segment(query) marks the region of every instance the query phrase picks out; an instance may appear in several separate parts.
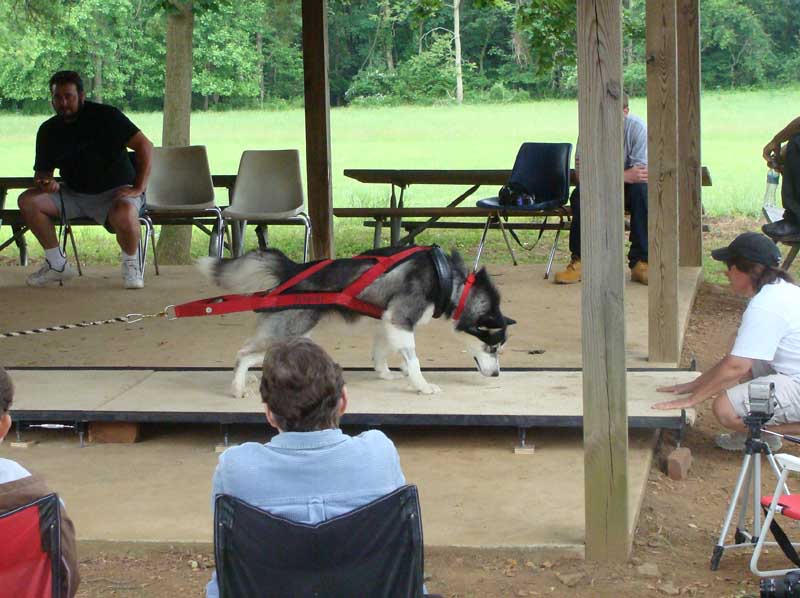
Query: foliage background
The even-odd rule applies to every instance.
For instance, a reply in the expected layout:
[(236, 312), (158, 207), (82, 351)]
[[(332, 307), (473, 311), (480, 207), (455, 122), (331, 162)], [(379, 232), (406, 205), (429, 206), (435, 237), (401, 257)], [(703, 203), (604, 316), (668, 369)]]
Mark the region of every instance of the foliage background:
[[(53, 71), (68, 68), (83, 73), (90, 98), (135, 110), (160, 110), (163, 97), (165, 19), (164, 0), (0, 0), (0, 110), (47, 113), (47, 79)], [(455, 79), (452, 4), (439, 0), (329, 0), (331, 104), (390, 105), (405, 103), (447, 103), (455, 101)], [(197, 3), (194, 33), (194, 104), (197, 109), (277, 108), (301, 106), (303, 89), (300, 0), (211, 0)], [(535, 98), (576, 96), (575, 1), (559, 0), (461, 0), (461, 29), (465, 102), (507, 102)], [(800, 69), (800, 0), (701, 0), (703, 85), (707, 89), (775, 86), (794, 82)], [(633, 95), (643, 95), (645, 89), (644, 46), (645, 0), (624, 0), (624, 35), (626, 86)]]

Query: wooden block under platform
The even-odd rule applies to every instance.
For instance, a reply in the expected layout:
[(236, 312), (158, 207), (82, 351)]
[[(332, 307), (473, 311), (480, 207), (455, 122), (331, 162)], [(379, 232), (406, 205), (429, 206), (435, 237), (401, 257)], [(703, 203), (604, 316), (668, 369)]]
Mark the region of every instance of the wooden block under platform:
[(140, 424), (133, 422), (90, 422), (88, 425), (88, 441), (91, 443), (119, 443), (128, 444), (137, 442), (140, 434)]
[(25, 449), (30, 448), (39, 442), (35, 440), (30, 441), (13, 441), (9, 443), (12, 448), (18, 448)]

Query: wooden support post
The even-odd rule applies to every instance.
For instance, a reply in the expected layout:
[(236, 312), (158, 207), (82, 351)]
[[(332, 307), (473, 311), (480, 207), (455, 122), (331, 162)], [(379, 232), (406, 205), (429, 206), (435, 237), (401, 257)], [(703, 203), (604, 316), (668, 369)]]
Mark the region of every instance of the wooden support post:
[(334, 256), (331, 175), (331, 159), (329, 103), (328, 53), (327, 0), (302, 0), (302, 29), (304, 73), (308, 210), (312, 225), (312, 254), (314, 259), (329, 258)]
[(652, 0), (646, 3), (646, 32), (648, 151), (649, 175), (648, 179), (649, 239), (649, 360), (659, 362), (678, 362), (680, 355), (680, 340), (678, 320), (678, 224), (677, 149), (676, 0)]
[(700, 35), (699, 0), (678, 0), (677, 15), (678, 129), (678, 166), (679, 223), (680, 235), (679, 262), (681, 266), (702, 267), (702, 211), (701, 194), (700, 93), (701, 87), (700, 64)]
[(582, 297), (583, 419), (584, 442), (586, 559), (596, 561), (625, 561), (629, 556), (628, 475), (628, 429), (626, 401), (623, 241), (623, 140), (621, 0), (585, 0), (578, 3), (579, 132), (581, 143), (581, 195), (593, 199), (583, 204), (581, 225), (583, 272)]

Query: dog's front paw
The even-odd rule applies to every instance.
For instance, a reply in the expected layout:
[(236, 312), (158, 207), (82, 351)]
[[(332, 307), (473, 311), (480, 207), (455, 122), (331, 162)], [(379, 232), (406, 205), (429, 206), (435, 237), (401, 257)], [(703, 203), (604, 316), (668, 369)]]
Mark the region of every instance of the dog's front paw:
[(231, 393), (233, 397), (238, 399), (240, 398), (244, 398), (246, 394), (246, 387), (234, 381), (231, 386)]
[(417, 389), (419, 394), (429, 395), (433, 394), (437, 394), (441, 393), (441, 389), (438, 385), (428, 383), (421, 387)]

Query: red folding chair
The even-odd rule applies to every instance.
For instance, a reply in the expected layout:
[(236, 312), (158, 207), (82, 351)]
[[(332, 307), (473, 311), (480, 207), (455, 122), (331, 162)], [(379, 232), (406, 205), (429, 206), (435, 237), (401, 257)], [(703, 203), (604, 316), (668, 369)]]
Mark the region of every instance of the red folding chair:
[[(774, 519), (776, 514), (780, 514), (788, 519), (796, 521), (800, 520), (800, 494), (789, 494), (786, 484), (790, 473), (800, 473), (800, 459), (796, 456), (783, 453), (775, 455), (775, 459), (782, 468), (773, 496), (762, 496), (761, 505), (766, 511), (766, 516), (752, 556), (750, 566), (752, 573), (761, 577), (783, 575), (792, 571), (799, 571), (800, 559), (793, 544), (788, 538), (779, 525), (775, 524)], [(767, 535), (771, 530), (778, 544), (784, 553), (796, 566), (792, 568), (776, 570), (759, 570), (758, 564), (764, 545), (775, 545), (776, 543), (765, 541)]]
[(61, 598), (60, 535), (60, 503), (57, 495), (53, 493), (28, 504), (0, 515), (0, 598)]

